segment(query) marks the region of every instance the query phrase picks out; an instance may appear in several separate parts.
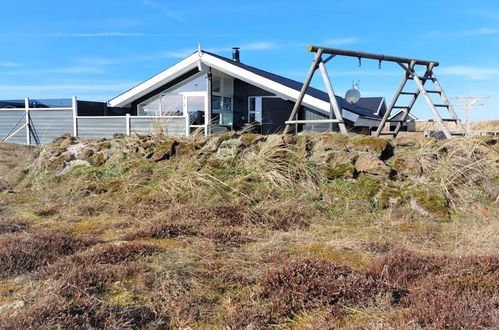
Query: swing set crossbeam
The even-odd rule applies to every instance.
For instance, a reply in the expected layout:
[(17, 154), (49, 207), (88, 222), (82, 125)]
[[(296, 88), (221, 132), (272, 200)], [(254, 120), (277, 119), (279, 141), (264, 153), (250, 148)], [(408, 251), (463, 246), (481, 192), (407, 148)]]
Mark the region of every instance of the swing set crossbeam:
[(310, 52), (316, 52), (321, 48), (323, 54), (327, 54), (344, 56), (360, 58), (372, 59), (381, 61), (401, 63), (409, 64), (413, 62), (417, 65), (422, 65), (426, 66), (432, 63), (435, 67), (439, 65), (439, 62), (433, 61), (413, 59), (388, 55), (372, 53), (363, 52), (348, 50), (324, 47), (310, 45), (306, 48)]
[[(292, 125), (313, 123), (309, 120), (298, 120), (296, 116), (315, 72), (319, 70), (325, 83), (330, 101), (330, 119), (314, 120), (312, 122), (337, 123), (341, 133), (347, 133), (341, 110), (338, 105), (330, 79), (325, 66), (327, 62), (336, 56), (354, 57), (359, 59), (359, 63), (362, 58), (377, 60), (381, 63), (383, 61), (397, 63), (405, 72), (400, 85), (397, 90), (389, 107), (383, 116), (374, 136), (389, 135), (396, 137), (404, 124), (417, 99), (420, 95), (424, 98), (440, 128), (446, 137), (450, 138), (454, 135), (467, 135), (468, 133), (453, 108), (432, 69), (440, 64), (438, 62), (371, 53), (316, 46), (308, 46), (307, 51), (315, 53), (311, 67), (285, 127), (284, 134), (288, 133)], [(391, 111), (402, 108), (403, 113), (402, 118), (398, 120), (390, 119)], [(387, 122), (398, 122), (394, 131), (384, 132), (383, 128)], [(403, 90), (409, 80), (413, 80), (417, 87), (416, 91), (409, 91)], [(401, 105), (397, 103), (401, 95), (410, 95), (409, 105)], [(438, 94), (444, 104), (437, 104), (429, 97), (429, 93)], [(452, 133), (444, 122), (455, 122), (459, 130)], [(419, 76), (415, 70), (416, 65), (424, 66), (426, 70), (424, 76)], [(443, 118), (437, 109), (446, 109), (452, 118)], [(434, 90), (428, 90), (424, 86), (427, 80), (434, 84)], [(321, 59), (324, 54), (331, 55), (325, 60)]]

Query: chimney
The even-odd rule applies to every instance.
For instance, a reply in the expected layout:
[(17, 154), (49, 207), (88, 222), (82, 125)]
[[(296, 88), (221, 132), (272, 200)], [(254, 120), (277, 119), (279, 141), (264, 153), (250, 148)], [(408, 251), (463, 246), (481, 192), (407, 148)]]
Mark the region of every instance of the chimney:
[(233, 47), (232, 50), (232, 60), (236, 62), (240, 62), (240, 54), (239, 49), (241, 48), (237, 47)]

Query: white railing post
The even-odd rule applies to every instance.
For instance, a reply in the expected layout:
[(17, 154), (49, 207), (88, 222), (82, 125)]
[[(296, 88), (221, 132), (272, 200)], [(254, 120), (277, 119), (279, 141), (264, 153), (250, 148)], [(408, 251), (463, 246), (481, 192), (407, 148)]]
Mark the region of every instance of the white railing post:
[(129, 136), (131, 135), (131, 128), (130, 130), (131, 125), (129, 124), (131, 124), (131, 120), (129, 112), (128, 114), (127, 112), (125, 117), (126, 123), (126, 135)]
[(26, 145), (30, 146), (31, 142), (30, 121), (29, 110), (29, 99), (27, 96), (25, 99), (25, 107), (26, 131)]
[(77, 121), (78, 111), (77, 98), (78, 97), (74, 96), (72, 98), (72, 102), (73, 120), (73, 135), (74, 137), (78, 137), (78, 130)]

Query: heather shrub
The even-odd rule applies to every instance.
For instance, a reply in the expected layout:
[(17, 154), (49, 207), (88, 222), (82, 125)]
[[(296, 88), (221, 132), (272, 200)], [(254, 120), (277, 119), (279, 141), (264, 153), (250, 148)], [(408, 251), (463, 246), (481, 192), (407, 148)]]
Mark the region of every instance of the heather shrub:
[(391, 301), (400, 294), (395, 288), (383, 283), (380, 278), (374, 275), (358, 273), (348, 267), (340, 266), (330, 262), (316, 259), (298, 259), (285, 262), (277, 268), (268, 271), (264, 277), (261, 284), (263, 289), (262, 295), (271, 301), (272, 312), (281, 315), (291, 315), (295, 312), (321, 306), (359, 304), (364, 305), (388, 294)]
[(0, 234), (18, 232), (18, 231), (22, 231), (28, 228), (29, 224), (27, 222), (9, 218), (0, 218)]
[(74, 236), (67, 232), (59, 230), (44, 230), (40, 231), (25, 233), (15, 233), (0, 239), (0, 277), (19, 274), (25, 272), (29, 272), (54, 262), (60, 257), (72, 254), (89, 246), (96, 243), (96, 240), (82, 237)]

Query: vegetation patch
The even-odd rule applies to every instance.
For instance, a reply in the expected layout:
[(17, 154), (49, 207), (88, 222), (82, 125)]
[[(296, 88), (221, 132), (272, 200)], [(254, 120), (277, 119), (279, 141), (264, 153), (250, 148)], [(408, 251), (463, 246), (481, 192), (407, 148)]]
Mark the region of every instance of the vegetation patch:
[(97, 242), (93, 239), (72, 236), (68, 232), (52, 230), (43, 230), (30, 233), (17, 233), (6, 236), (0, 239), (0, 276), (5, 277), (35, 270), (56, 261), (59, 257), (72, 254), (89, 246)]

